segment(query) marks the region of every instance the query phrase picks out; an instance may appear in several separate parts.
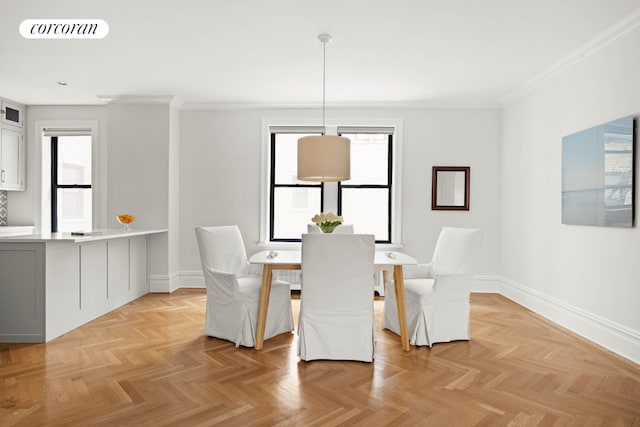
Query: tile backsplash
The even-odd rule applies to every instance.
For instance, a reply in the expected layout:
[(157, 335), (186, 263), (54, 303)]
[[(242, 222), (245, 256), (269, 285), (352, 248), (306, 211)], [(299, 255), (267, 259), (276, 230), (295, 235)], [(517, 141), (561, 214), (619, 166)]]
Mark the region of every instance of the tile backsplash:
[(8, 195), (6, 190), (0, 190), (0, 226), (4, 225), (8, 225)]

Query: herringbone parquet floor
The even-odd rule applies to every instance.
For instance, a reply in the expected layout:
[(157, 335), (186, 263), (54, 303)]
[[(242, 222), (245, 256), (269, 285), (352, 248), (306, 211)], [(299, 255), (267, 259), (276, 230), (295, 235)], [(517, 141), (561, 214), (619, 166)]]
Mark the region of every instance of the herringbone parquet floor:
[[(263, 351), (236, 347), (231, 343), (203, 336), (205, 290), (180, 290), (172, 294), (149, 294), (47, 344), (0, 344), (0, 426), (292, 426), (305, 425), (384, 426), (640, 426), (640, 367), (556, 326), (499, 295), (472, 294), (471, 341), (438, 344), (431, 349), (413, 347), (409, 353), (402, 352), (398, 336), (379, 328), (375, 363), (317, 361), (306, 363), (296, 359), (296, 335), (284, 334), (266, 341)], [(377, 320), (379, 326), (383, 301), (376, 301)], [(294, 315), (297, 319), (298, 300), (294, 299)]]

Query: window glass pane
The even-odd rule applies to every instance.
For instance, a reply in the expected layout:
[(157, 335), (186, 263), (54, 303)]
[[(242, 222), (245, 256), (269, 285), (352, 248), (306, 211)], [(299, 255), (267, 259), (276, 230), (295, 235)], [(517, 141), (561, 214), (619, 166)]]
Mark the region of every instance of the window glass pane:
[(280, 187), (274, 189), (274, 202), (273, 239), (300, 239), (302, 233), (307, 233), (307, 224), (311, 223), (311, 218), (316, 214), (320, 212), (320, 195), (321, 191), (320, 187), (304, 188), (298, 188)]
[(91, 184), (91, 136), (60, 136), (58, 139), (58, 185), (85, 184)]
[(385, 134), (342, 134), (351, 140), (351, 179), (343, 183), (347, 185), (360, 185), (364, 184), (383, 185), (388, 185), (388, 166), (389, 136)]
[[(351, 179), (343, 183), (341, 201), (324, 200), (331, 206), (339, 203), (346, 222), (352, 223), (358, 232), (374, 234), (379, 242), (390, 242), (389, 226), (390, 222), (389, 208), (391, 192), (389, 154), (392, 136), (386, 133), (358, 133), (355, 131), (342, 133), (351, 140)], [(288, 240), (299, 239), (301, 234), (305, 233), (311, 217), (320, 212), (322, 192), (319, 183), (317, 188), (307, 188), (293, 187), (299, 184), (310, 185), (297, 179), (297, 140), (303, 136), (317, 134), (311, 131), (299, 133), (279, 133), (273, 129), (272, 134), (272, 152), (273, 180), (270, 184), (273, 190), (273, 198), (270, 202), (272, 211), (271, 224), (271, 235), (274, 240), (284, 239)], [(350, 188), (353, 186), (379, 186), (388, 188)]]
[(58, 202), (57, 206), (58, 228), (58, 232), (64, 232), (92, 230), (92, 189), (65, 189), (57, 188), (57, 198)]
[(388, 212), (389, 202), (389, 190), (385, 188), (384, 189), (352, 188), (342, 188), (342, 204), (341, 215), (343, 216), (345, 224), (353, 224), (355, 233), (359, 233), (374, 234), (377, 241), (389, 241), (390, 237), (388, 233), (389, 216)]
[(276, 134), (275, 151), (275, 184), (295, 184), (300, 183), (307, 184), (309, 183), (297, 180), (297, 142), (300, 137), (311, 135), (309, 134), (290, 134), (285, 133), (281, 134)]

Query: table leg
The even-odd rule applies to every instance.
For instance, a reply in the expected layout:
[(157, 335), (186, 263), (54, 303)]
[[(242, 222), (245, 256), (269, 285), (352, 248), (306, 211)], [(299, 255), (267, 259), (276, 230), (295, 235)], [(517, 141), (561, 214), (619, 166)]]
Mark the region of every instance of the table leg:
[(382, 270), (383, 282), (383, 288), (389, 280), (389, 271), (387, 270)]
[(261, 350), (263, 346), (266, 323), (272, 278), (272, 266), (268, 264), (264, 264), (258, 312), (255, 342), (255, 350)]
[(394, 286), (397, 304), (397, 308), (400, 330), (402, 349), (405, 351), (409, 351), (410, 347), (409, 342), (406, 309), (406, 305), (404, 288), (403, 273), (402, 265), (394, 265)]

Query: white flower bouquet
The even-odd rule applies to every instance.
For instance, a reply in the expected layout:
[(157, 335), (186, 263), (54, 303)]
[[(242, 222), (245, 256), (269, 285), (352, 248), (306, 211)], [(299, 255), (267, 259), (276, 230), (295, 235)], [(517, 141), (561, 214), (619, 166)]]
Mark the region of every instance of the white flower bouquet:
[(339, 216), (332, 212), (326, 213), (321, 213), (314, 216), (311, 220), (325, 233), (332, 233), (337, 226), (343, 223), (343, 217)]

